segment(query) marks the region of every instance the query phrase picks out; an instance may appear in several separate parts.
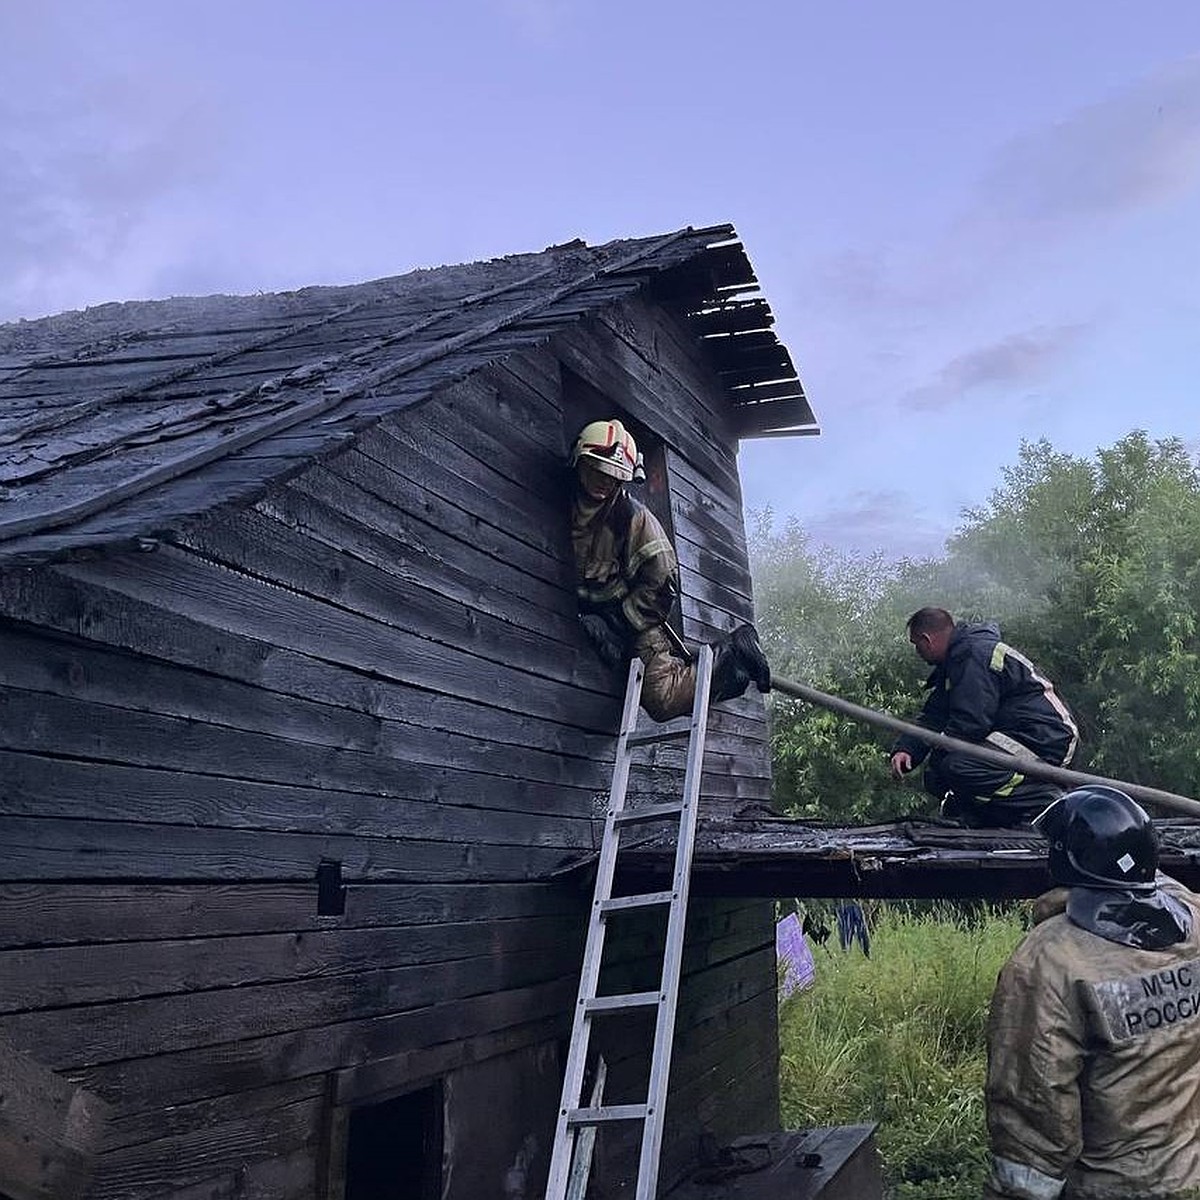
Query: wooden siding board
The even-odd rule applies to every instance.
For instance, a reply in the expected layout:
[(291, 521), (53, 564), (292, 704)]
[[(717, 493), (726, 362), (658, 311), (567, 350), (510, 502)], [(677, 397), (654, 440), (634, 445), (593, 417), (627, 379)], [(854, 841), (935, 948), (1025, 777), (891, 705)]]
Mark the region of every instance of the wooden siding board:
[(328, 1079), (323, 1075), (310, 1075), (246, 1090), (237, 1094), (216, 1096), (186, 1104), (174, 1105), (158, 1110), (115, 1114), (108, 1123), (104, 1143), (107, 1153), (157, 1143), (161, 1154), (163, 1140), (232, 1122), (239, 1117), (250, 1118), (264, 1116), (274, 1110), (327, 1097)]
[(165, 1137), (154, 1143), (124, 1147), (103, 1155), (87, 1200), (145, 1200), (211, 1178), (213, 1171), (235, 1162), (243, 1170), (253, 1163), (278, 1160), (294, 1153), (311, 1154), (318, 1139), (325, 1102), (324, 1095), (279, 1106), (267, 1114), (242, 1114), (232, 1121)]
[(125, 1113), (153, 1110), (164, 1103), (180, 1104), (259, 1087), (265, 1079), (281, 1080), (330, 1071), (436, 1045), (452, 1030), (463, 1039), (542, 1019), (558, 1018), (566, 1031), (577, 986), (577, 966), (559, 978), (448, 1000), (437, 999), (422, 1008), (366, 1017), (344, 1009), (337, 1020), (322, 1027), (318, 1037), (311, 1028), (200, 1045), (173, 1053), (158, 1053), (99, 1064), (74, 1066), (71, 1072)]
[(19, 1046), (36, 1046), (41, 1062), (78, 1073), (81, 1068), (146, 1056), (164, 1057), (172, 1053), (302, 1031), (317, 1031), (332, 1024), (430, 1009), (448, 996), (466, 999), (543, 985), (579, 968), (579, 947), (560, 943), (547, 948), (368, 971), (149, 998), (117, 1001), (87, 1007), (87, 1022), (81, 1022), (79, 1008), (46, 1009), (0, 1016), (0, 1031)]
[[(476, 805), (487, 806), (486, 790), (493, 786), (511, 795), (502, 779), (551, 784), (569, 797), (572, 788), (591, 789), (605, 784), (603, 763), (512, 747), (501, 760), (488, 743), (464, 738), (461, 756), (454, 736), (416, 728), (389, 747), (386, 738), (371, 752), (339, 748), (336, 754), (318, 745), (107, 705), (100, 706), (62, 697), (5, 687), (6, 721), (0, 729), (0, 746), (25, 753), (145, 767), (219, 779), (236, 787), (238, 782), (276, 784), (285, 790), (247, 789), (239, 803), (262, 812), (268, 829), (287, 821), (287, 804), (320, 802), (322, 791), (335, 806), (341, 792), (353, 797), (417, 798), (452, 804), (456, 790), (471, 790)], [(141, 819), (157, 817), (152, 798), (161, 789), (164, 807), (185, 802), (193, 786), (202, 803), (182, 817), (185, 821), (218, 824), (219, 801), (201, 779), (174, 788), (169, 779), (149, 777)], [(362, 832), (387, 837), (386, 810), (373, 813), (367, 802)], [(26, 760), (24, 790), (37, 794), (36, 764)], [(424, 765), (447, 768), (432, 792), (423, 772)], [(80, 815), (102, 818), (104, 810), (90, 811), (86, 804)], [(299, 813), (288, 827), (307, 827)], [(232, 800), (228, 809), (236, 811), (240, 800)], [(205, 793), (212, 810), (205, 814)], [(565, 804), (559, 810), (565, 816), (571, 811)], [(138, 789), (132, 775), (124, 777)]]
[(314, 1200), (320, 1193), (314, 1190), (317, 1166), (315, 1148), (311, 1146), (284, 1156), (276, 1156), (249, 1163), (238, 1163), (230, 1170), (188, 1186), (174, 1187), (160, 1194), (155, 1200)]
[[(449, 538), (340, 476), (329, 473), (308, 473), (258, 506), (265, 515), (354, 560), (360, 560), (409, 584), (435, 591), (446, 598), (514, 625), (537, 623), (548, 639), (566, 646), (576, 646), (580, 637), (574, 598), (563, 589), (544, 584), (507, 563), (481, 553), (468, 544)], [(205, 539), (213, 537), (213, 530), (205, 529)]]
[(573, 887), (547, 883), (352, 884), (347, 887), (345, 914), (335, 917), (318, 915), (316, 880), (299, 883), (237, 883), (193, 884), (126, 883), (102, 884), (48, 883), (0, 883), (0, 909), (12, 919), (0, 924), (0, 946), (37, 948), (279, 932), (297, 933), (342, 929), (453, 924), (487, 915), (492, 920), (556, 918), (566, 929), (578, 925), (589, 898)]
[(0, 833), (4, 840), (1, 858), (5, 878), (14, 882), (44, 880), (230, 880), (265, 881), (314, 879), (321, 860), (336, 859), (348, 881), (430, 882), (543, 880), (570, 857), (562, 848), (468, 844), (404, 838), (374, 839), (352, 836), (193, 828), (181, 826), (0, 816)]
[[(211, 625), (213, 614), (200, 609), (195, 620), (161, 606), (171, 598), (153, 586), (141, 590), (146, 600), (89, 581), (106, 577), (93, 571), (88, 580), (55, 572), (0, 572), (0, 609), (26, 624), (43, 626), (66, 636), (100, 640), (109, 647), (152, 654), (219, 678), (223, 677), (278, 693), (287, 702), (292, 696), (383, 718), (448, 730), (472, 728), (492, 740), (566, 752), (582, 747), (589, 756), (611, 753), (611, 733), (619, 706), (616, 696), (598, 697), (594, 718), (580, 713), (578, 703), (571, 715), (597, 732), (583, 736), (569, 725), (446, 695), (359, 673), (271, 644), (269, 623), (259, 638)], [(59, 663), (66, 687), (74, 676), (82, 685), (88, 678), (87, 663), (72, 659), (70, 649), (54, 650), (50, 642), (42, 653)], [(187, 701), (164, 707), (181, 715), (194, 715)], [(184, 674), (180, 685), (188, 693), (195, 690)], [(260, 707), (276, 711), (269, 700)], [(312, 710), (301, 705), (298, 714)]]
[(444, 963), (463, 958), (545, 951), (549, 956), (564, 946), (569, 954), (578, 954), (576, 931), (557, 916), (461, 922), (455, 924), (318, 930), (216, 937), (10, 951), (5, 956), (0, 988), (0, 1014), (69, 1006), (346, 975), (363, 975), (377, 970)]
[(487, 660), (453, 646), (436, 643), (393, 624), (372, 620), (244, 574), (225, 570), (167, 546), (139, 562), (111, 560), (98, 569), (89, 564), (74, 564), (61, 570), (73, 578), (118, 590), (134, 598), (160, 603), (199, 623), (331, 663), (371, 678), (379, 677), (472, 700), (510, 706), (553, 721), (567, 715), (585, 726), (610, 729), (613, 696), (587, 691), (587, 679), (599, 684), (596, 665), (579, 656), (577, 686), (533, 675), (499, 661)]
[(521, 782), (512, 787), (504, 778), (447, 770), (411, 786), (426, 793), (417, 798), (368, 796), (361, 793), (254, 783), (225, 776), (199, 777), (171, 769), (128, 768), (93, 762), (70, 762), (34, 755), (0, 754), (11, 788), (4, 810), (9, 817), (54, 817), (112, 822), (151, 822), (163, 829), (200, 827), (404, 841), (408, 843), (493, 843), (497, 845), (532, 846), (582, 852), (593, 848), (594, 830), (588, 814), (595, 791), (562, 787), (533, 789)]
[[(427, 490), (470, 512), (476, 521), (492, 525), (545, 556), (555, 566), (557, 578), (562, 579), (562, 552), (567, 543), (565, 534), (556, 523), (547, 523), (545, 506), (531, 503), (528, 490), (506, 479), (494, 470), (484, 474), (474, 458), (445, 440), (435, 441), (407, 428), (406, 424), (397, 420), (385, 420), (374, 432), (377, 436), (372, 442), (372, 449), (390, 450), (390, 461), (396, 463), (398, 471)], [(379, 439), (384, 439), (384, 446), (378, 446)]]
[[(577, 682), (571, 662), (581, 656), (579, 645), (567, 645), (509, 618), (494, 616), (468, 597), (458, 598), (426, 581), (369, 561), (261, 514), (239, 513), (234, 520), (181, 536), (177, 545), (197, 552), (210, 561), (233, 570), (251, 573), (260, 579), (322, 603), (462, 649), (501, 664), (518, 663), (524, 668), (561, 681)], [(564, 636), (570, 627), (563, 623), (557, 631)]]
[(476, 1037), (457, 1038), (338, 1071), (334, 1076), (333, 1100), (339, 1104), (357, 1104), (387, 1092), (409, 1087), (413, 1084), (444, 1077), (451, 1072), (481, 1061), (551, 1041), (561, 1036), (566, 1020), (560, 1015), (543, 1020), (514, 1026)]
[[(485, 497), (475, 496), (476, 509), (462, 505), (464, 499), (453, 472), (430, 463), (395, 440), (380, 434), (360, 441), (354, 450), (330, 463), (331, 470), (405, 512), (486, 553), (550, 585), (566, 589), (573, 589), (569, 566), (561, 554), (547, 551), (548, 541), (539, 533), (537, 546), (517, 537), (489, 506)], [(562, 546), (566, 545), (566, 531), (562, 531)]]
[(472, 459), (471, 471), (476, 480), (487, 481), (498, 475), (503, 490), (521, 506), (544, 518), (559, 511), (569, 502), (571, 477), (560, 447), (564, 437), (561, 414), (544, 412), (544, 406), (527, 402), (527, 392), (514, 386), (504, 390), (477, 375), (440, 394), (437, 402), (405, 415), (404, 427), (412, 435), (433, 446), (444, 440)]

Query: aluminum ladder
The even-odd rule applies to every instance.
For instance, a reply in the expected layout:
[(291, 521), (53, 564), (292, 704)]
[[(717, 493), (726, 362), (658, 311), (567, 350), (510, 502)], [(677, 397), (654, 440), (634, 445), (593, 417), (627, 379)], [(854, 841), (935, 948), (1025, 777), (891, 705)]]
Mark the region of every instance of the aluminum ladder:
[[(637, 732), (644, 666), (638, 657), (631, 662), (593, 896), (545, 1200), (583, 1200), (580, 1184), (569, 1190), (579, 1131), (617, 1121), (637, 1121), (643, 1125), (635, 1200), (655, 1200), (683, 947), (688, 894), (706, 737), (713, 659), (712, 647), (704, 644), (698, 652), (696, 689), (690, 727)], [(580, 1107), (593, 1019), (632, 1009), (657, 1009), (647, 1098), (640, 1104)], [(599, 996), (597, 991), (608, 921), (619, 914), (656, 907), (667, 907), (667, 927), (660, 985), (655, 991)], [(671, 890), (613, 898), (612, 891), (623, 829), (672, 819), (679, 823)], [(633, 751), (640, 746), (689, 738), (682, 800), (625, 808), (627, 786)], [(586, 1169), (573, 1173), (586, 1181)]]

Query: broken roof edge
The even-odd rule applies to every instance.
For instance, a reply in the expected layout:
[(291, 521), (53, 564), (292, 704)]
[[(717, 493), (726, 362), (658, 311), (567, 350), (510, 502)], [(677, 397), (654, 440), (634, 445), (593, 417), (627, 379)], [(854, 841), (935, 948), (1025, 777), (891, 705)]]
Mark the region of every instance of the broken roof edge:
[[(147, 404), (182, 377), (197, 379), (226, 361), (287, 339), (301, 330), (341, 319), (347, 299), (357, 308), (398, 294), (435, 314), (482, 303), (484, 320), (465, 331), (366, 370), (332, 372), (328, 359), (287, 370), (275, 387), (260, 382), (246, 394), (252, 399), (268, 392), (282, 402), (255, 418), (251, 402), (238, 430), (229, 425), (218, 445), (186, 447), (183, 453), (120, 476), (102, 491), (68, 500), (64, 491), (52, 505), (22, 509), (19, 486), (9, 516), (0, 520), (0, 559), (37, 561), (39, 536), (52, 531), (60, 548), (76, 529), (81, 549), (105, 552), (104, 520), (92, 519), (113, 508), (128, 516), (129, 504), (145, 492), (156, 491), (275, 435), (303, 427), (311, 419), (363, 431), (348, 403), (438, 357), (475, 356), (499, 333), (520, 334), (523, 321), (542, 326), (561, 306), (579, 307), (579, 296), (599, 287), (597, 311), (609, 302), (613, 287), (634, 291), (669, 279), (685, 323), (696, 313), (701, 324), (688, 329), (703, 351), (709, 349), (734, 413), (738, 436), (774, 435), (784, 419), (811, 414), (787, 352), (775, 335), (769, 305), (761, 298), (752, 266), (732, 224), (719, 224), (637, 239), (617, 239), (588, 250), (581, 239), (542, 251), (444, 268), (426, 268), (364, 284), (244, 297), (184, 298), (180, 301), (134, 301), (99, 307), (103, 314), (135, 314), (144, 319), (107, 325), (102, 341), (91, 338), (51, 364), (103, 372), (125, 346), (167, 330), (176, 338), (194, 334), (187, 319), (148, 329), (144, 316), (177, 316), (180, 303), (193, 320), (211, 299), (258, 304), (258, 334), (217, 355), (200, 354), (181, 369), (149, 374), (127, 389), (100, 389), (91, 399), (56, 407), (48, 418), (15, 419), (0, 441), (19, 450), (23, 436), (43, 437), (76, 420), (102, 420), (106, 407), (128, 397)], [(301, 313), (272, 311), (267, 302), (282, 295), (288, 298), (320, 296), (334, 305)], [(720, 353), (749, 331), (756, 335), (749, 362), (722, 360)], [(535, 279), (538, 291), (496, 316), (489, 302), (506, 292), (525, 289)], [(161, 538), (186, 517), (188, 524), (204, 514), (189, 510), (139, 532)], [(419, 276), (441, 286), (417, 295), (387, 286)], [(57, 485), (65, 476), (69, 491), (72, 460), (66, 457), (61, 468), (39, 469), (40, 476)], [(110, 458), (123, 451), (119, 438), (94, 450)], [(47, 359), (40, 355), (9, 379), (42, 369)], [(130, 541), (129, 520), (120, 536), (110, 528), (112, 548)], [(239, 499), (215, 489), (209, 509)], [(295, 472), (295, 462), (279, 465), (280, 478)], [(488, 272), (490, 264), (504, 264), (508, 270)], [(376, 408), (369, 424), (387, 414)]]

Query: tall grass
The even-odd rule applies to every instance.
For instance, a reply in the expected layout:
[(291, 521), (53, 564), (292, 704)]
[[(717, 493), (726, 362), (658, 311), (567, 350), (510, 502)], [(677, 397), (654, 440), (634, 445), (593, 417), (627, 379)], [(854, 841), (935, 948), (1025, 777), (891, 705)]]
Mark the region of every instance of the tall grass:
[(872, 934), (870, 960), (854, 945), (844, 953), (833, 940), (815, 950), (815, 984), (784, 1002), (780, 1014), (782, 1104), (785, 1127), (879, 1121), (878, 1142), (890, 1191), (895, 1200), (976, 1200), (986, 1171), (986, 1136), (983, 1111), (986, 1013), (997, 972), (1023, 934), (1024, 924), (1020, 910), (960, 910), (948, 905), (924, 909), (881, 904), (867, 911)]

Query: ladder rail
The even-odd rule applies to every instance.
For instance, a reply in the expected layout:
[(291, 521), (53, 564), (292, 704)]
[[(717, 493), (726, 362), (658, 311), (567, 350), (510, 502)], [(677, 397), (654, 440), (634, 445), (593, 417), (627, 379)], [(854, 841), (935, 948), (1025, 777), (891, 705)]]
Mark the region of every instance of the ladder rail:
[(614, 765), (613, 776), (588, 925), (578, 994), (574, 1012), (560, 1106), (558, 1114), (546, 1194), (548, 1198), (562, 1196), (568, 1181), (575, 1147), (576, 1126), (568, 1120), (571, 1109), (578, 1105), (582, 1093), (590, 1035), (591, 1024), (586, 1002), (595, 995), (602, 963), (606, 926), (600, 906), (610, 898), (619, 843), (614, 816), (624, 808), (631, 757), (628, 741), (636, 726), (645, 667), (638, 656), (631, 660)]
[(706, 740), (713, 653), (711, 645), (701, 647), (697, 668), (696, 692), (685, 775), (683, 809), (677, 841), (673, 883), (675, 895), (668, 916), (663, 974), (660, 984), (663, 999), (658, 1008), (647, 1100), (647, 1115), (642, 1140), (635, 1200), (655, 1200), (679, 988), (692, 863)]
[[(591, 907), (545, 1199), (563, 1200), (571, 1174), (579, 1132), (613, 1120), (641, 1122), (642, 1130), (635, 1200), (655, 1200), (685, 934), (690, 878), (706, 743), (713, 660), (712, 646), (704, 645), (697, 658), (696, 687), (690, 726), (661, 735), (635, 734), (645, 667), (637, 656), (631, 662)], [(636, 809), (625, 808), (633, 748), (679, 737), (685, 733), (689, 739), (682, 800), (677, 803), (652, 805), (654, 820), (674, 815), (678, 817), (676, 852), (671, 890), (613, 899), (612, 894), (622, 830), (638, 822)], [(647, 1096), (644, 1104), (580, 1108), (593, 1016), (636, 1008), (655, 1007), (656, 1013)], [(668, 911), (659, 988), (654, 991), (602, 997), (596, 995), (603, 957), (608, 916), (654, 904), (666, 905)]]

